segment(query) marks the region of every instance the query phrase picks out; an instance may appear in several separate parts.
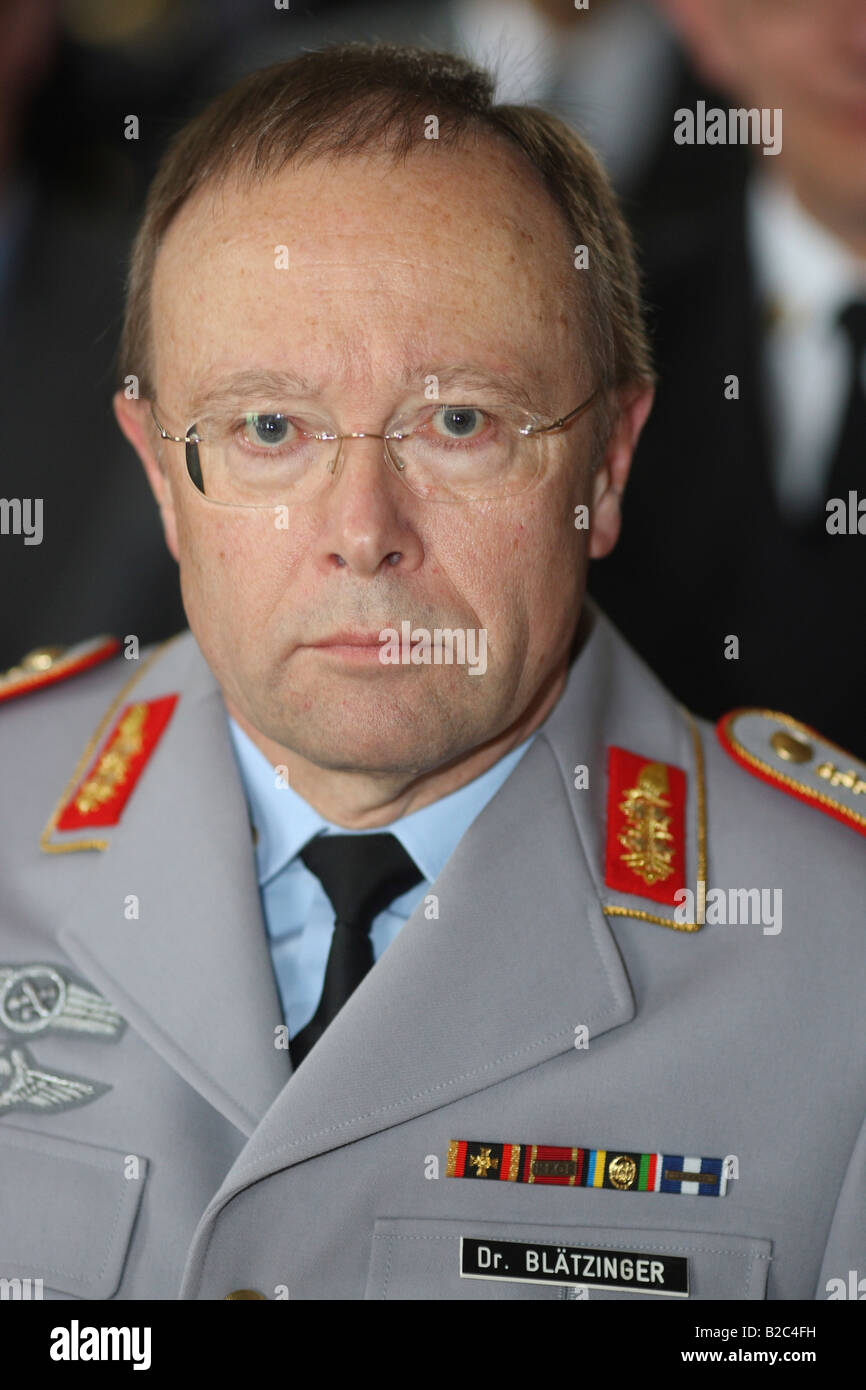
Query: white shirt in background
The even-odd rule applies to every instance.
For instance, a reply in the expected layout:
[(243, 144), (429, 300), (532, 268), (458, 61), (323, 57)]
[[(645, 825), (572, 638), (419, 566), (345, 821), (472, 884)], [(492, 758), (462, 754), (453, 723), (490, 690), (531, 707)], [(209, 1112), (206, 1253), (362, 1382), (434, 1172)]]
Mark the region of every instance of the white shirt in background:
[[(781, 510), (792, 522), (821, 508), (850, 385), (850, 343), (837, 322), (840, 311), (851, 299), (866, 298), (866, 260), (859, 259), (802, 208), (787, 185), (776, 176), (761, 174), (752, 177), (747, 196), (747, 235), (758, 288), (767, 310), (764, 369), (766, 373), (772, 446), (772, 477)], [(866, 358), (860, 368), (866, 373)]]

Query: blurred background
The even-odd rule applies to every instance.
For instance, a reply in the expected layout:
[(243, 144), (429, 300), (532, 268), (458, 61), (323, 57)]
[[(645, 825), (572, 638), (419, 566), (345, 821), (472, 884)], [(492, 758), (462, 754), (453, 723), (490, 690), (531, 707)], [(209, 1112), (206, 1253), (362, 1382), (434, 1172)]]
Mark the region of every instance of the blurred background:
[[(627, 490), (622, 541), (613, 556), (591, 566), (590, 590), (680, 700), (709, 718), (741, 703), (786, 710), (861, 755), (866, 754), (866, 0), (593, 0), (582, 10), (571, 0), (355, 0), (0, 0), (0, 495), (43, 499), (43, 542), (0, 533), (0, 669), (40, 644), (70, 644), (103, 632), (153, 641), (185, 627), (177, 580), (139, 464), (116, 427), (110, 405), (128, 251), (150, 178), (170, 134), (218, 91), (249, 70), (337, 39), (384, 39), (461, 52), (495, 72), (499, 100), (544, 103), (580, 131), (600, 153), (620, 194), (638, 244), (660, 387)], [(675, 111), (754, 106), (783, 112), (783, 152), (767, 158), (759, 146), (675, 142)], [(827, 533), (827, 501), (846, 501), (847, 531)]]

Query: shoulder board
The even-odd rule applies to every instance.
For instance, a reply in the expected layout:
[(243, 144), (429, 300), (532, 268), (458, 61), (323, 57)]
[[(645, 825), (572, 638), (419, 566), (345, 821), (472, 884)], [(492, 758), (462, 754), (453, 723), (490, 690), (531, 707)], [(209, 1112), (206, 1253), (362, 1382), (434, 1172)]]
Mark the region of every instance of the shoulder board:
[(48, 646), (35, 649), (25, 655), (17, 665), (0, 674), (0, 702), (8, 700), (69, 678), (103, 662), (119, 651), (121, 644), (117, 637), (99, 636), (71, 647)]
[(755, 776), (866, 835), (866, 765), (806, 725), (785, 714), (759, 708), (739, 708), (723, 716), (715, 728), (722, 745), (734, 760)]

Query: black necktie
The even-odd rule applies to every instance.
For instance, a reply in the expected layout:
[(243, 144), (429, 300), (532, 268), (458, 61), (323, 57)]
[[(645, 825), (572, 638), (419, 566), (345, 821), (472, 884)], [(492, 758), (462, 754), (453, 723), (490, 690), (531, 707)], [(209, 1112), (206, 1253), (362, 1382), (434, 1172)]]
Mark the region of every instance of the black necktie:
[(420, 882), (423, 876), (398, 840), (390, 832), (370, 835), (323, 835), (311, 840), (299, 854), (308, 869), (318, 877), (334, 909), (336, 918), (320, 1001), (313, 1017), (290, 1042), (290, 1053), (294, 1068), (298, 1066), (372, 966), (374, 958), (369, 932), (374, 919), (395, 899)]
[(849, 491), (866, 492), (866, 386), (864, 382), (864, 356), (866, 352), (866, 300), (852, 301), (840, 314), (838, 322), (848, 338), (851, 351), (851, 373), (849, 394), (828, 479), (826, 498), (843, 498), (847, 509)]

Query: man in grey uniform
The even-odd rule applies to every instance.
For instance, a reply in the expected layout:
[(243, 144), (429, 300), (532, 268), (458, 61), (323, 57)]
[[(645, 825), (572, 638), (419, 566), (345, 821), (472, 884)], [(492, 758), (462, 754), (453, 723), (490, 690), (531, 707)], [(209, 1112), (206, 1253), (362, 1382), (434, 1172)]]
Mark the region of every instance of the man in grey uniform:
[[(144, 1299), (779, 1299), (845, 1297), (866, 1270), (863, 1003), (866, 769), (785, 714), (738, 710), (713, 730), (681, 710), (584, 595), (587, 562), (616, 544), (620, 493), (653, 394), (630, 243), (602, 171), (580, 139), (543, 112), (492, 106), (488, 79), (455, 58), (361, 47), (309, 54), (239, 83), (178, 136), (156, 178), (133, 257), (117, 419), (143, 460), (175, 556), (191, 631), (144, 653), (133, 638), (32, 655), (0, 685), (5, 796), (0, 974), (0, 1275), (42, 1283), (46, 1297)], [(635, 600), (647, 613), (677, 597), (653, 591), (651, 574)]]

